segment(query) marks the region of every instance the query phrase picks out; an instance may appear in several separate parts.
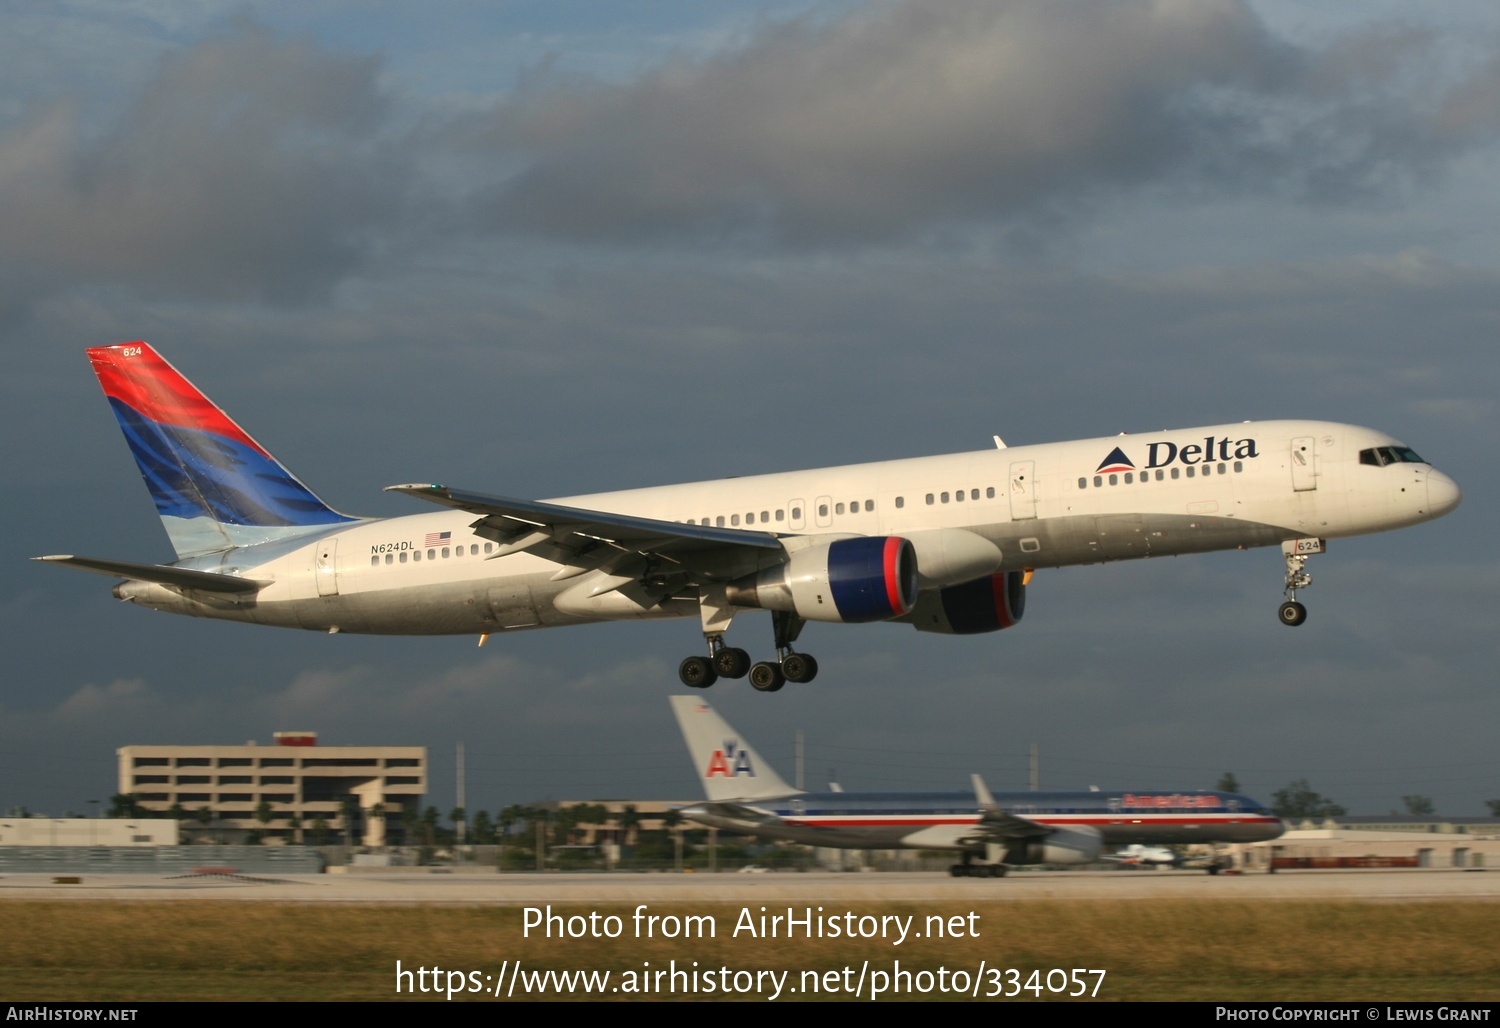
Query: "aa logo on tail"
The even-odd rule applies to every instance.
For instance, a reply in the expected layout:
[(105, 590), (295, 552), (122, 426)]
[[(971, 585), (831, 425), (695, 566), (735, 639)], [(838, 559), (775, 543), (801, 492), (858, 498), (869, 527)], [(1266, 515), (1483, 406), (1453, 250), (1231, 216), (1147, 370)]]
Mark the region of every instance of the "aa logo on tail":
[(716, 777), (736, 777), (740, 776), (755, 777), (748, 750), (738, 748), (736, 740), (725, 740), (722, 748), (714, 750), (710, 757), (704, 776), (707, 780)]

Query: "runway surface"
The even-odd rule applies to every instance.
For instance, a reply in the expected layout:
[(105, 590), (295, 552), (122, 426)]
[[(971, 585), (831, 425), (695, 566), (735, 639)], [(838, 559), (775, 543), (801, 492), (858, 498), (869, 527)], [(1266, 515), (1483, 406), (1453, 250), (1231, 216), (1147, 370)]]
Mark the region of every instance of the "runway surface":
[(1500, 900), (1500, 873), (1454, 870), (1298, 871), (1215, 876), (1188, 871), (1015, 872), (1003, 879), (955, 879), (941, 873), (557, 874), (446, 873), (415, 870), (279, 877), (221, 876), (83, 875), (77, 883), (62, 883), (50, 874), (16, 874), (0, 877), (0, 902), (25, 900), (130, 901), (221, 900), (436, 905), (620, 904), (678, 902), (881, 902), (1198, 899), (1329, 900), (1384, 902)]

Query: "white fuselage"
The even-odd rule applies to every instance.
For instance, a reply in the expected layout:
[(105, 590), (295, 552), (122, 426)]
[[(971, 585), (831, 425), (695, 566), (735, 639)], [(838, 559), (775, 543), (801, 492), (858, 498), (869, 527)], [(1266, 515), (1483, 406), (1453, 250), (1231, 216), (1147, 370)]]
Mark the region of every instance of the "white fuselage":
[[(1453, 481), (1424, 462), (1362, 464), (1360, 451), (1401, 445), (1385, 433), (1335, 422), (1274, 421), (1026, 446), (559, 498), (555, 504), (672, 522), (714, 525), (786, 536), (887, 536), (933, 529), (962, 529), (995, 543), (1002, 557), (997, 572), (1279, 544), (1292, 539), (1354, 536), (1420, 523), (1453, 509), (1461, 495)], [(697, 597), (684, 595), (645, 607), (614, 591), (581, 602), (591, 571), (572, 576), (553, 562), (523, 551), (485, 560), (499, 548), (474, 532), (475, 514), (444, 510), (332, 527), (292, 540), (238, 548), (181, 562), (181, 567), (246, 576), (271, 583), (254, 595), (232, 596), (134, 581), (116, 587), (118, 596), (153, 608), (194, 615), (316, 630), (395, 634), (476, 634), (622, 618), (697, 615)], [(753, 553), (714, 571), (725, 582), (758, 570)]]

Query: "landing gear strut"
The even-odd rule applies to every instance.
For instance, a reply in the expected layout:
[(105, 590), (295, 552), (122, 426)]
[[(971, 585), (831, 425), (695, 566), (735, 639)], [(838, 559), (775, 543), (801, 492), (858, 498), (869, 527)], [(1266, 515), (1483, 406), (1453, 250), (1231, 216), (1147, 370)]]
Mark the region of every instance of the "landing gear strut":
[(1324, 542), (1319, 539), (1298, 539), (1286, 541), (1282, 545), (1285, 560), (1284, 601), (1279, 608), (1278, 616), (1281, 623), (1293, 627), (1301, 625), (1307, 618), (1307, 608), (1295, 598), (1297, 591), (1311, 585), (1312, 577), (1305, 570), (1309, 555), (1324, 552)]
[(788, 681), (800, 683), (812, 681), (819, 667), (814, 657), (793, 651), (792, 645), (806, 621), (790, 612), (773, 612), (777, 660), (752, 663), (749, 654), (743, 649), (726, 646), (723, 637), (734, 615), (734, 609), (729, 605), (722, 589), (705, 588), (700, 593), (700, 613), (709, 653), (707, 657), (689, 656), (679, 665), (679, 678), (686, 686), (706, 689), (721, 677), (733, 679), (749, 676), (752, 687), (761, 692), (776, 692)]

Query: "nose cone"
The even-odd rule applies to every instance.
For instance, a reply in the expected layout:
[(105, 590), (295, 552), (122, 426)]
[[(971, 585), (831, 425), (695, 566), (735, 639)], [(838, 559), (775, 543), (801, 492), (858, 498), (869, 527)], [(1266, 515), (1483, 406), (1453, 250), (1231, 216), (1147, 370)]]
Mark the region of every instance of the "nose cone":
[(1435, 517), (1444, 515), (1456, 508), (1461, 503), (1462, 491), (1448, 475), (1434, 469), (1427, 476), (1428, 510), (1431, 516)]

